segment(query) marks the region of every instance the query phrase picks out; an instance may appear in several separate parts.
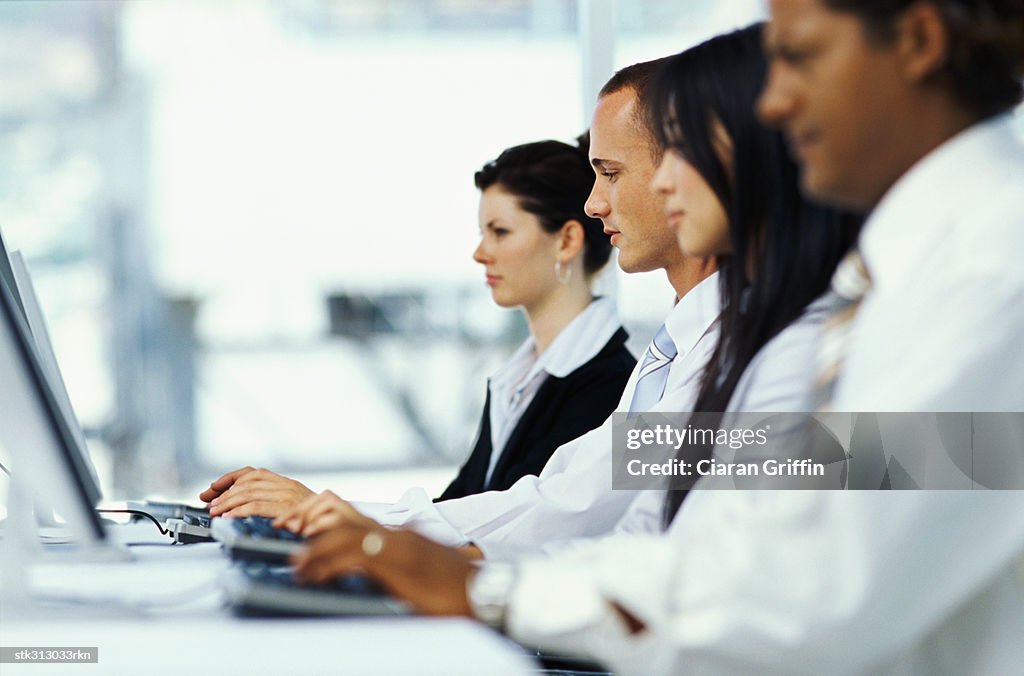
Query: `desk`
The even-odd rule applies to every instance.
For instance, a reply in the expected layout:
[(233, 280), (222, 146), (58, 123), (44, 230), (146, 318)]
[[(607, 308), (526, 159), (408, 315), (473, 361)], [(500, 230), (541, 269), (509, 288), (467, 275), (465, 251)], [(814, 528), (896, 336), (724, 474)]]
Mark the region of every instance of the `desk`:
[(316, 676), (323, 674), (409, 675), (498, 674), (523, 674), (537, 669), (514, 645), (475, 622), (458, 618), (314, 619), (255, 619), (234, 617), (226, 607), (215, 580), (229, 566), (218, 545), (133, 547), (134, 562), (68, 565), (47, 563), (32, 566), (30, 584), (34, 592), (54, 601), (40, 612), (0, 619), (0, 646), (99, 647), (98, 664), (0, 664), (3, 676), (58, 674), (62, 676), (119, 675), (243, 674), (247, 676), (297, 674)]

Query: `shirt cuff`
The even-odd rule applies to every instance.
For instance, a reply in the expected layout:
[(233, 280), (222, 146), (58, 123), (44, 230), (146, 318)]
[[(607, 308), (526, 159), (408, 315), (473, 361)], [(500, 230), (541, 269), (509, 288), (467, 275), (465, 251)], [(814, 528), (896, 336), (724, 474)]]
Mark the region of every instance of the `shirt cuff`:
[(467, 596), (475, 616), (481, 621), (495, 629), (504, 630), (509, 597), (517, 578), (518, 571), (514, 565), (501, 563), (484, 563), (467, 582)]
[[(452, 546), (463, 546), (469, 543), (469, 539), (442, 515), (428, 494), (421, 488), (408, 489), (397, 502), (378, 512), (373, 518), (383, 525), (390, 527), (408, 527), (441, 544)], [(362, 510), (361, 505), (356, 508)]]

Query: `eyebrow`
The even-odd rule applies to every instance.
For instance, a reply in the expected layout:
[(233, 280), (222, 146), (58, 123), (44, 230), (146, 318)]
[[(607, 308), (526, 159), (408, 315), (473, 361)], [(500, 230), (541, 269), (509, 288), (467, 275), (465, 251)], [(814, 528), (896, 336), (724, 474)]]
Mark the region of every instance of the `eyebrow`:
[(591, 159), (591, 164), (596, 168), (608, 168), (613, 167), (620, 168), (623, 166), (621, 162), (617, 162), (617, 161), (598, 158)]
[(762, 49), (766, 58), (769, 60), (777, 58), (782, 54), (793, 50), (792, 44), (794, 39), (794, 35), (798, 36), (801, 34), (799, 28), (789, 26), (782, 30), (774, 21), (769, 21), (765, 26), (762, 36)]
[(780, 51), (783, 47), (783, 40), (776, 34), (768, 30), (765, 30), (762, 41), (762, 50), (766, 60), (770, 61), (777, 57)]

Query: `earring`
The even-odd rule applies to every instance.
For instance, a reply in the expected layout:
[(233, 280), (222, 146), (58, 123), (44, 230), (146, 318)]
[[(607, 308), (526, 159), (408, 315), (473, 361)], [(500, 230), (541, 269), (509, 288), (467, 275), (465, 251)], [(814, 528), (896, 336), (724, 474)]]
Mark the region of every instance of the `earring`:
[(554, 268), (557, 281), (562, 284), (568, 284), (571, 278), (572, 270), (568, 265), (563, 265), (561, 261), (556, 261)]

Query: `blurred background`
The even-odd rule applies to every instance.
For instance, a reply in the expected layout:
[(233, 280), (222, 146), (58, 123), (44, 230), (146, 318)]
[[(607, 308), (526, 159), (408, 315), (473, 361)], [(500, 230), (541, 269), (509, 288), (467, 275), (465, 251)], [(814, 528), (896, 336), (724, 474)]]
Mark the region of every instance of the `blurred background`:
[[(151, 0), (128, 2), (74, 0), (0, 2), (0, 223), (9, 245), (27, 256), (69, 391), (108, 498), (151, 496), (186, 498), (224, 471), (249, 463), (298, 477), (316, 490), (331, 486), (356, 499), (394, 500), (409, 484), (439, 492), (471, 449), (489, 376), (527, 334), (520, 313), (494, 307), (479, 267), (470, 259), (478, 237), (473, 173), (507, 146), (547, 138), (569, 141), (584, 130), (597, 89), (617, 67), (676, 52), (705, 38), (763, 17), (760, 0), (223, 0)], [(672, 291), (661, 273), (625, 277), (612, 263), (599, 288), (617, 297), (638, 354), (670, 306)]]

